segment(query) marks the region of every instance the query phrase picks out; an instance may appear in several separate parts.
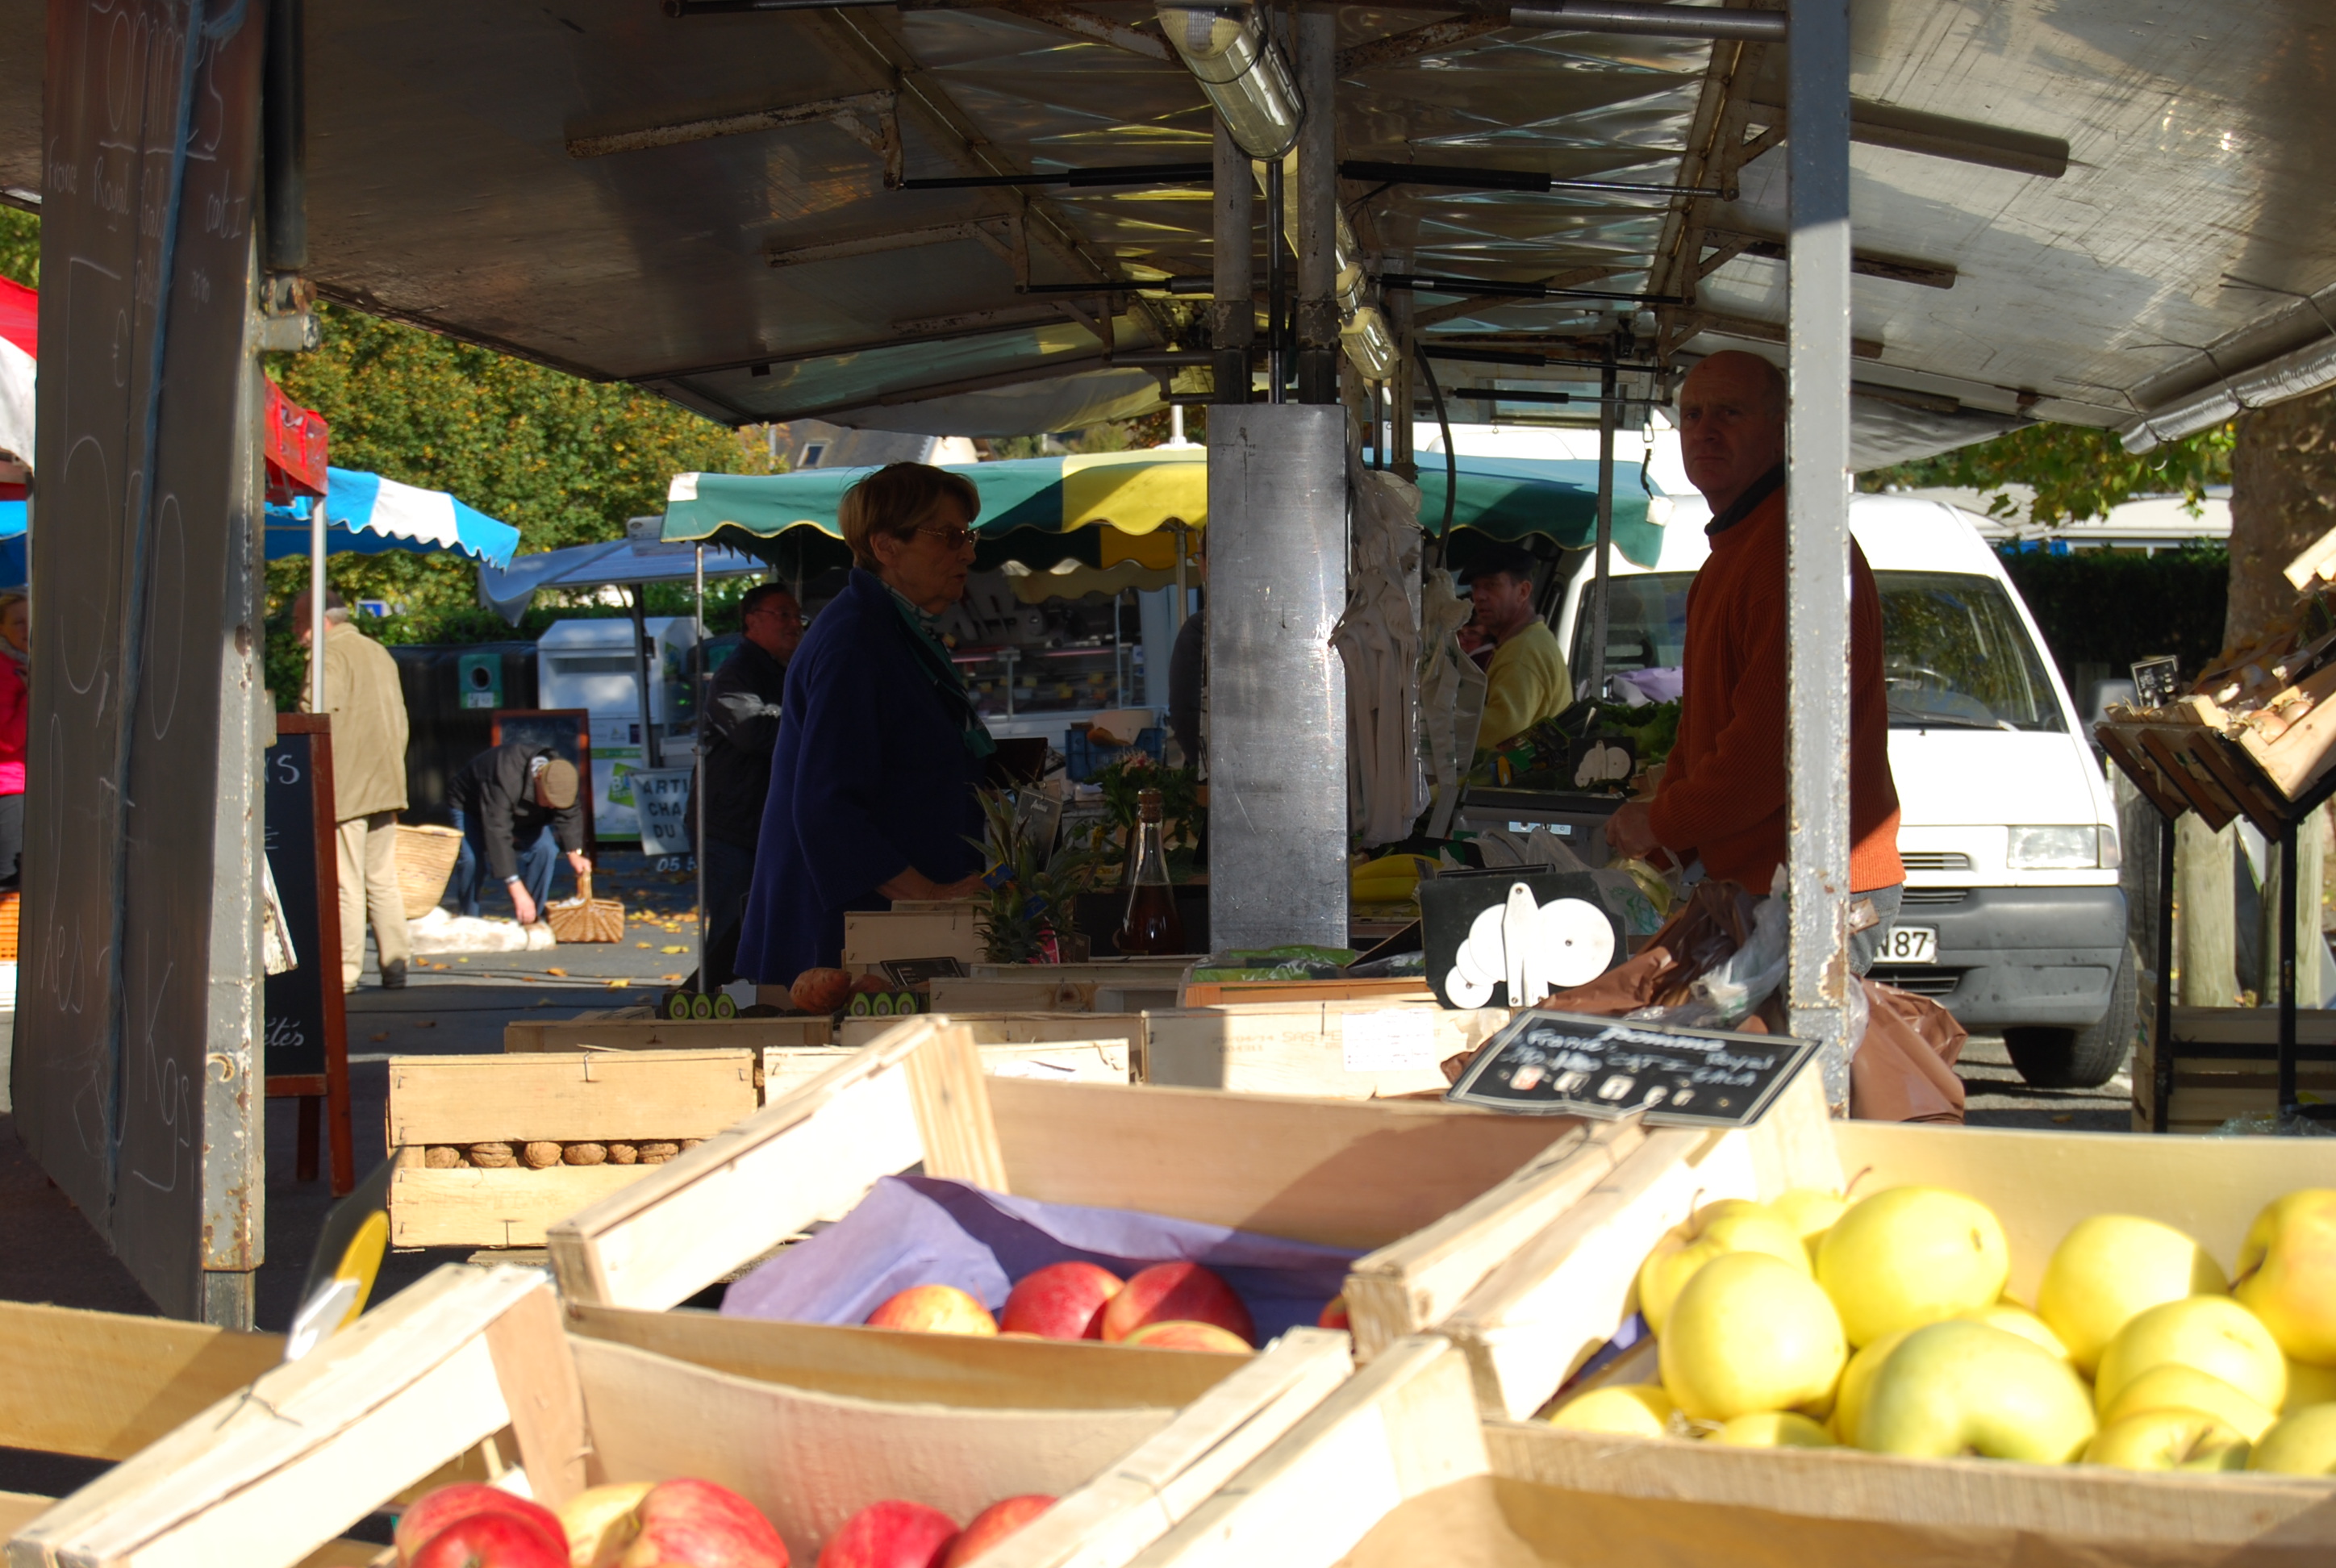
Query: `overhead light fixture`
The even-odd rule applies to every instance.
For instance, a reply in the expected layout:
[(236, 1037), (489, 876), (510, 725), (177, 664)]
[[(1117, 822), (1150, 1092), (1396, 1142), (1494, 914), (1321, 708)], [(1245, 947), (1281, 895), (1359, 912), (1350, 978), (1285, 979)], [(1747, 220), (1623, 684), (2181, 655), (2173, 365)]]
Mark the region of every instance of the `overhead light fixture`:
[(1237, 145), (1253, 160), (1280, 159), (1295, 146), (1305, 108), (1287, 63), (1266, 36), (1256, 9), (1245, 3), (1201, 7), (1161, 5), (1157, 13), (1167, 40), (1201, 85)]

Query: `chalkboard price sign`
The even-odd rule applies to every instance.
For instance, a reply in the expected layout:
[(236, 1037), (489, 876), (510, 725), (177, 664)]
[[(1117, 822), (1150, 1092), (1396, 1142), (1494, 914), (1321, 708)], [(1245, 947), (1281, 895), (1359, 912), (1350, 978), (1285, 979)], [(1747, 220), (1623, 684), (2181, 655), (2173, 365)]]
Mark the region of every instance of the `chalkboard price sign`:
[(1534, 1009), (1522, 1012), (1485, 1045), (1445, 1096), (1453, 1102), (1512, 1112), (1613, 1118), (1643, 1112), (1650, 1125), (1739, 1126), (1755, 1121), (1815, 1050), (1815, 1045), (1788, 1037), (1652, 1027), (1644, 1023)]
[(350, 1135), (332, 756), (329, 717), (289, 713), (277, 715), (277, 740), (265, 754), (266, 852), (297, 959), (297, 968), (264, 979), (265, 1070), (269, 1097), (297, 1097), (301, 1102), (296, 1171), (301, 1180), (315, 1179), (317, 1110), (328, 1109), (333, 1128), (333, 1191), (343, 1194), (354, 1183), (354, 1154)]

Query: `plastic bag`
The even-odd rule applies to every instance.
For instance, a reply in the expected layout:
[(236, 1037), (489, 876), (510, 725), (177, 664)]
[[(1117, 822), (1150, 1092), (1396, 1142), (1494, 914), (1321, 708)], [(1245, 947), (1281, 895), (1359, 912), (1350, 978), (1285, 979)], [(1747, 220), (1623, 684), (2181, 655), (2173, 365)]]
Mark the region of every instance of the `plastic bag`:
[(1356, 950), (1293, 943), (1260, 950), (1236, 950), (1213, 952), (1189, 971), (1188, 979), (1203, 982), (1338, 979), (1360, 955)]
[(1689, 983), (1691, 993), (1730, 1028), (1758, 1008), (1784, 980), (1788, 959), (1789, 921), (1786, 900), (1774, 894), (1754, 905), (1751, 932), (1747, 940), (1722, 963)]

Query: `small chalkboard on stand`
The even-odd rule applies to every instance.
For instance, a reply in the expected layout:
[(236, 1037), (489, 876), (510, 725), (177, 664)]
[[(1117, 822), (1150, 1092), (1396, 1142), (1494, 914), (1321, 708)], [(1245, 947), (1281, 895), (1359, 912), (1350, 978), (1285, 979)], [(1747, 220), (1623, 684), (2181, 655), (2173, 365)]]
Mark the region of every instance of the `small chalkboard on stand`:
[(263, 1014), (267, 1096), (298, 1099), (297, 1180), (313, 1181), (318, 1174), (319, 1120), (330, 1120), (331, 1193), (341, 1197), (355, 1187), (354, 1155), (344, 1000), (330, 722), (328, 716), (278, 713), (276, 743), (265, 753), (266, 852), (297, 966), (265, 979)]
[(1756, 1120), (1816, 1049), (1814, 1045), (1790, 1037), (1664, 1027), (1637, 1021), (1530, 1009), (1520, 1013), (1482, 1048), (1445, 1097), (1452, 1102), (1508, 1112), (1611, 1118), (1643, 1113), (1648, 1124), (1723, 1127), (1746, 1125)]

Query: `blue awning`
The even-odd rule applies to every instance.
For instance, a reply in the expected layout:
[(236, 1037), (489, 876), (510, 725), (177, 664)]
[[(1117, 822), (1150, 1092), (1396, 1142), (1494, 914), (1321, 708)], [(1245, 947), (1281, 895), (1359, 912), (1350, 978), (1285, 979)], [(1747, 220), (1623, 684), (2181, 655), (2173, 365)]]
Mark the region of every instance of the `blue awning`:
[[(446, 492), (420, 489), (371, 473), (334, 467), (328, 470), (326, 553), (458, 553), (495, 568), (508, 563), (519, 545), (519, 530), (478, 511)], [(305, 556), (310, 550), (310, 521), (304, 511), (270, 505), (266, 515), (266, 555), (269, 560)]]

